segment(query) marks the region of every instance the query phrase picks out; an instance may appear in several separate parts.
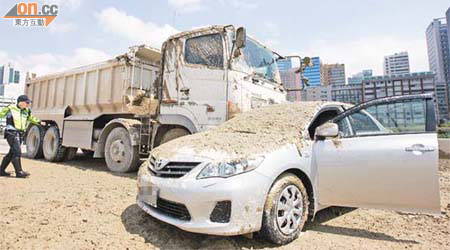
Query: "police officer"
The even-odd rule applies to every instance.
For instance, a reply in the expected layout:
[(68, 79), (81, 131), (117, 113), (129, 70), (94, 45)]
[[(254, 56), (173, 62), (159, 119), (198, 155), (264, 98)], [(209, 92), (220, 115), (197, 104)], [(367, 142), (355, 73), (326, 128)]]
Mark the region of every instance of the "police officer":
[(11, 176), (5, 170), (11, 161), (12, 162), (17, 178), (25, 178), (30, 174), (22, 170), (21, 161), (21, 146), (23, 135), (25, 132), (29, 123), (45, 126), (45, 122), (40, 122), (40, 120), (31, 115), (31, 110), (28, 108), (31, 102), (31, 101), (25, 94), (18, 97), (16, 105), (11, 105), (3, 108), (0, 113), (0, 118), (6, 117), (6, 125), (4, 137), (5, 137), (10, 147), (8, 154), (3, 159), (0, 166), (0, 176)]

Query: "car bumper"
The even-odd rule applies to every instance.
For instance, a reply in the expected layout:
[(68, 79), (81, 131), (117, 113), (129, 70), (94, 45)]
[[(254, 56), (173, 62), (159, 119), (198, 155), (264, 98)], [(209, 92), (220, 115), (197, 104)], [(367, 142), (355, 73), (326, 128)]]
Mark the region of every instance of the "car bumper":
[[(259, 231), (261, 227), (263, 210), (267, 192), (271, 184), (271, 180), (255, 171), (253, 171), (227, 178), (213, 178), (197, 180), (195, 177), (196, 173), (187, 175), (177, 179), (155, 177), (147, 168), (147, 166), (142, 166), (138, 175), (138, 189), (137, 204), (147, 213), (160, 220), (178, 227), (186, 231), (215, 235), (238, 235), (252, 232)], [(188, 211), (190, 216), (189, 220), (176, 218), (149, 204), (148, 199), (148, 187), (156, 188), (158, 198), (175, 203), (184, 205)], [(217, 204), (222, 201), (231, 201), (231, 215), (228, 222), (220, 223), (211, 221), (210, 217)]]

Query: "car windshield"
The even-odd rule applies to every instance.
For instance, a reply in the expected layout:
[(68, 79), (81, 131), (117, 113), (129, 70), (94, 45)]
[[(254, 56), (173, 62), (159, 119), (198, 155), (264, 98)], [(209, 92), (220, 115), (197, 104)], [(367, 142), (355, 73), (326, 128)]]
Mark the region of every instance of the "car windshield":
[(280, 82), (279, 70), (276, 61), (276, 56), (273, 52), (261, 45), (251, 38), (247, 38), (246, 42), (246, 46), (242, 49), (242, 53), (234, 62), (235, 69), (241, 70), (250, 74), (260, 76), (268, 80), (275, 82)]

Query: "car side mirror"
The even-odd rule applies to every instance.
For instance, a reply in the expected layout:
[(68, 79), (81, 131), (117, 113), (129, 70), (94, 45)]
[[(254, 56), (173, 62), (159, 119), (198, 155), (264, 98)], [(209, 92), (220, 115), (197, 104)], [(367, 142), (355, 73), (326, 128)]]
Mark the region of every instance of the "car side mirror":
[(328, 122), (316, 128), (315, 133), (315, 138), (319, 140), (322, 140), (328, 137), (337, 137), (339, 133), (339, 129), (337, 124), (336, 123)]
[(236, 49), (240, 49), (245, 47), (246, 45), (246, 31), (244, 27), (240, 27), (236, 30), (236, 34), (235, 43)]

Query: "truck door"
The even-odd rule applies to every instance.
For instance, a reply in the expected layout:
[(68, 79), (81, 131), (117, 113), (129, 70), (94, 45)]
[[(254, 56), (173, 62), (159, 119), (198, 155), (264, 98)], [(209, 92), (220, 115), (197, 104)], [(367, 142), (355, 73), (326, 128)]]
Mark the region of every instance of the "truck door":
[(238, 51), (236, 47), (232, 53), (231, 68), (228, 73), (228, 77), (230, 86), (229, 91), (229, 98), (232, 104), (230, 114), (232, 117), (235, 113), (248, 111), (252, 109), (257, 108), (271, 104), (285, 102), (286, 100), (286, 95), (279, 86), (281, 82), (276, 61), (276, 55), (264, 46), (251, 38), (247, 36), (246, 46)]
[(329, 205), (389, 209), (412, 212), (439, 213), (440, 209), (438, 163), (438, 149), (434, 108), (432, 96), (428, 95), (416, 95), (381, 99), (357, 106), (338, 116), (335, 122), (340, 123), (340, 138), (327, 139), (314, 142), (314, 158), (317, 164), (318, 171), (319, 203)]
[(183, 38), (184, 42), (184, 50), (181, 54), (181, 64), (177, 69), (178, 98), (181, 106), (190, 111), (195, 118), (201, 129), (206, 129), (217, 125), (225, 121), (226, 117), (226, 84), (224, 39), (222, 33), (210, 33)]

